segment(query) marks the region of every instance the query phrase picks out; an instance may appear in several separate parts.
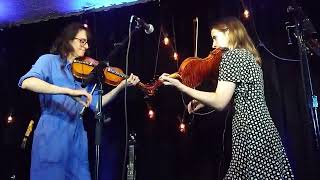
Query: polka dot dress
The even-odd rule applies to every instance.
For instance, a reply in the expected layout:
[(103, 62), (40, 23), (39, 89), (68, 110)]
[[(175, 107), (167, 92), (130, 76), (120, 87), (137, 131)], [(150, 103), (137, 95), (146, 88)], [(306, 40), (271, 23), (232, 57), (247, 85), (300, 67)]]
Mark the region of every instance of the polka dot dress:
[(256, 63), (253, 55), (248, 51), (244, 49), (234, 49), (224, 53), (219, 69), (219, 80), (232, 82), (236, 83), (234, 98), (235, 108), (235, 113), (232, 122), (232, 159), (227, 173), (224, 179), (230, 179), (234, 180), (253, 179), (263, 180), (268, 179), (273, 180), (282, 179), (280, 180), (294, 179), (293, 174), (278, 132), (271, 118), (265, 102), (263, 76), (260, 66)]

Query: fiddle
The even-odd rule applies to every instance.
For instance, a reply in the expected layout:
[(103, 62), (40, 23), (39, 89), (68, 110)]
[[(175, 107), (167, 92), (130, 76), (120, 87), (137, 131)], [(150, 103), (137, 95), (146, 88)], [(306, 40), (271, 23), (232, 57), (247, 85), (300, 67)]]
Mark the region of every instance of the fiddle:
[[(89, 57), (85, 57), (84, 60), (74, 60), (72, 64), (72, 72), (73, 76), (79, 79), (86, 79), (90, 73), (99, 63), (98, 61)], [(129, 76), (123, 73), (123, 72), (120, 68), (109, 66), (107, 66), (103, 71), (104, 79), (104, 83), (108, 84), (109, 85), (115, 86), (119, 85), (122, 80), (130, 78), (129, 77)], [(148, 86), (140, 82), (136, 85), (136, 86), (142, 90), (143, 90), (146, 95), (150, 96), (154, 94), (153, 90), (149, 88), (148, 87)]]
[[(218, 79), (218, 73), (219, 67), (222, 57), (223, 52), (227, 50), (228, 49), (221, 48), (217, 48), (210, 52), (210, 53), (207, 57), (203, 58), (193, 57), (189, 57), (184, 60), (179, 67), (178, 72), (169, 75), (168, 77), (175, 78), (179, 80), (185, 85), (189, 87), (194, 88), (198, 87), (204, 80), (212, 80), (216, 83)], [(149, 84), (148, 87), (150, 91), (155, 92), (157, 88), (163, 84), (163, 82), (159, 80), (158, 80), (153, 83), (154, 84)]]

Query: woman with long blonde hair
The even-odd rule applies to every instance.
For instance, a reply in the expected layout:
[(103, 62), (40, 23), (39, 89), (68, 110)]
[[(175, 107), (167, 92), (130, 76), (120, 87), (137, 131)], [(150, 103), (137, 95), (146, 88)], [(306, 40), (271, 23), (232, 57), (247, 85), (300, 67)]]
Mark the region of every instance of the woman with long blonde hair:
[(200, 91), (186, 86), (176, 79), (169, 77), (167, 73), (162, 74), (159, 79), (166, 85), (174, 86), (179, 90), (189, 95), (194, 99), (188, 105), (188, 109), (189, 113), (194, 112), (205, 106), (209, 106), (218, 110), (223, 110), (229, 103), (233, 97), (235, 112), (232, 121), (232, 159), (227, 173), (224, 179), (293, 179), (294, 177), (279, 135), (271, 117), (265, 101), (263, 75), (261, 67), (261, 58), (245, 28), (241, 21), (233, 17), (228, 17), (219, 21), (212, 26), (211, 35), (213, 41), (212, 48), (228, 48), (223, 54), (219, 69), (218, 83), (215, 92), (210, 92)]

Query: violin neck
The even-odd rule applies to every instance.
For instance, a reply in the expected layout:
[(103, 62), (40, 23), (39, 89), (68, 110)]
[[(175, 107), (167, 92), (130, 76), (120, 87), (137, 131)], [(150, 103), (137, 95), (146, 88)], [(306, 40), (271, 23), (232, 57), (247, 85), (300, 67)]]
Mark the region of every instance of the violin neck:
[[(139, 88), (148, 96), (153, 96), (156, 90), (162, 83), (163, 82), (157, 81), (151, 85), (147, 84), (147, 85), (140, 82), (136, 85)], [(129, 77), (129, 76), (112, 68), (107, 68), (108, 72), (113, 74), (124, 79), (128, 79)]]
[(129, 76), (121, 72), (117, 71), (116, 70), (112, 68), (108, 68), (108, 72), (118, 76), (122, 78), (127, 79), (129, 78)]

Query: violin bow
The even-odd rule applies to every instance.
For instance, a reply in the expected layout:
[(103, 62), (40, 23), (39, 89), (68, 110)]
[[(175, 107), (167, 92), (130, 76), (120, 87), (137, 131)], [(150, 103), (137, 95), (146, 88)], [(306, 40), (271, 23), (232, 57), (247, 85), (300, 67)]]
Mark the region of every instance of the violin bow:
[(194, 52), (194, 57), (197, 57), (198, 41), (198, 29), (199, 21), (197, 16), (194, 20), (193, 18), (194, 32), (194, 49), (195, 47)]

